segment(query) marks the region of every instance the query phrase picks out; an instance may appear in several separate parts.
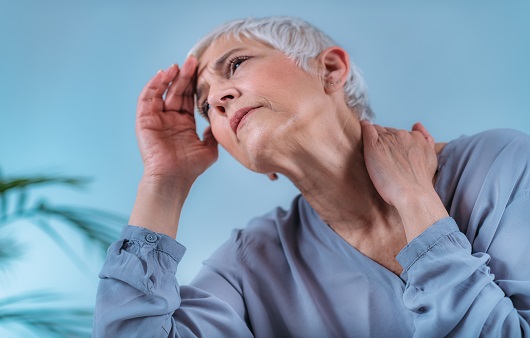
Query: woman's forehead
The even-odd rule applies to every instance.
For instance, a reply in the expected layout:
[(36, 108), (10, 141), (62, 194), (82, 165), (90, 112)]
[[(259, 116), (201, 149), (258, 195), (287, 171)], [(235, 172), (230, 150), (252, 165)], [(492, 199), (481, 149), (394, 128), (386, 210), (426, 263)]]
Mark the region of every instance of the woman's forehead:
[(212, 43), (200, 54), (198, 58), (199, 64), (199, 68), (202, 64), (202, 66), (207, 65), (213, 61), (217, 57), (219, 57), (230, 50), (237, 49), (243, 50), (244, 49), (270, 49), (270, 46), (258, 40), (242, 36), (240, 37), (228, 36), (224, 35), (226, 36), (221, 36), (212, 41)]
[(242, 53), (244, 53), (275, 50), (273, 48), (263, 42), (245, 37), (241, 37), (221, 36), (213, 41), (204, 51), (198, 59), (197, 75), (198, 83), (199, 85), (204, 74), (216, 74), (220, 72), (223, 65), (235, 55)]

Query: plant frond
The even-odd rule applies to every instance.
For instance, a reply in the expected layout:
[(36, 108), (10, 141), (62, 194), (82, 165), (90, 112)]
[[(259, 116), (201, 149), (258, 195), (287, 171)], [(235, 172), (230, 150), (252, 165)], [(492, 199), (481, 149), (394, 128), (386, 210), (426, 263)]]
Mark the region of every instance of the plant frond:
[(0, 221), (5, 221), (5, 220), (7, 217), (8, 208), (8, 204), (7, 197), (5, 192), (0, 192)]
[(58, 300), (61, 296), (57, 293), (44, 290), (35, 290), (19, 294), (10, 296), (2, 298), (0, 298), (0, 309), (10, 306), (20, 305), (22, 303), (28, 302), (32, 303), (37, 302), (44, 302), (49, 301)]
[(45, 335), (49, 337), (90, 337), (92, 324), (93, 312), (88, 309), (67, 307), (61, 308), (46, 303), (46, 301), (56, 299), (57, 294), (42, 292), (32, 292), (0, 299), (0, 325), (4, 326), (10, 324), (20, 325), (34, 332), (39, 336)]
[(90, 269), (87, 264), (79, 255), (60, 234), (60, 233), (53, 228), (49, 223), (42, 219), (40, 219), (36, 222), (38, 222), (39, 228), (44, 232), (57, 244), (59, 248), (61, 248), (68, 258), (73, 261), (78, 268), (90, 278), (93, 277)]
[(122, 226), (126, 223), (125, 218), (114, 214), (97, 210), (77, 207), (52, 207), (42, 202), (37, 209), (39, 214), (57, 218), (81, 233), (87, 239), (104, 253), (113, 241), (117, 239)]
[(52, 176), (37, 176), (33, 177), (26, 177), (4, 178), (0, 178), (0, 194), (12, 189), (20, 189), (25, 188), (30, 186), (32, 187), (37, 185), (52, 184), (62, 184), (72, 186), (80, 186), (85, 184), (89, 181), (87, 178), (62, 177), (58, 176), (56, 177)]
[(23, 326), (41, 336), (45, 334), (49, 337), (55, 337), (59, 338), (70, 337), (90, 337), (91, 333), (93, 313), (89, 310), (65, 309), (36, 308), (34, 309), (22, 309), (0, 312), (0, 323), (7, 324), (18, 324)]
[(18, 243), (12, 238), (4, 237), (0, 237), (0, 272), (4, 272), (7, 268), (12, 262), (14, 260), (22, 256), (22, 251)]
[(24, 209), (26, 205), (27, 195), (27, 190), (26, 188), (22, 188), (18, 190), (20, 191), (19, 192), (16, 207), (16, 212), (19, 214), (23, 213)]

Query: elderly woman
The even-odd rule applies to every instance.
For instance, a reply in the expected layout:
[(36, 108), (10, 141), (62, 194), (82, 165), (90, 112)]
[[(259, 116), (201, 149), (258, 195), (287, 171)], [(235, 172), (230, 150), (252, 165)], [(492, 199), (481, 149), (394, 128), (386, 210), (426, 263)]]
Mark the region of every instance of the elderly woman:
[[(438, 145), (421, 124), (414, 125), (411, 132), (372, 125), (365, 87), (347, 52), (310, 24), (294, 18), (276, 17), (228, 22), (201, 41), (181, 67), (174, 65), (156, 74), (145, 87), (138, 100), (137, 133), (145, 169), (128, 227), (124, 228), (121, 239), (109, 248), (98, 291), (94, 328), (95, 337), (479, 337), (513, 337), (530, 335), (530, 256), (527, 252), (530, 236), (530, 137), (511, 130), (492, 131)], [(186, 249), (175, 241), (181, 209), (194, 181), (216, 160), (218, 142), (247, 169), (273, 177), (278, 173), (287, 176), (301, 191), (289, 210), (278, 209), (251, 221), (245, 229), (237, 231), (209, 258), (191, 286), (179, 286), (174, 275)], [(201, 141), (195, 131), (194, 96), (199, 110), (210, 122)]]

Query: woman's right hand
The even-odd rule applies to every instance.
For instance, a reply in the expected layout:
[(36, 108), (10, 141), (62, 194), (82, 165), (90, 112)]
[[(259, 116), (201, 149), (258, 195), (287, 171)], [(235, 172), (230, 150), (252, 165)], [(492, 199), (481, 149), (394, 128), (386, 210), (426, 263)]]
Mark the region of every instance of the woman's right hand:
[(209, 127), (204, 132), (203, 141), (197, 135), (194, 114), (194, 97), (193, 78), (197, 65), (197, 59), (193, 56), (188, 58), (180, 69), (176, 64), (163, 71), (159, 71), (145, 86), (138, 99), (136, 130), (139, 147), (144, 165), (144, 176), (142, 180), (156, 183), (171, 184), (182, 184), (190, 187), (197, 177), (216, 161), (218, 154), (217, 143)]
[(193, 77), (198, 64), (196, 58), (190, 56), (180, 69), (176, 64), (163, 71), (159, 71), (146, 85), (139, 97), (138, 102), (136, 129), (139, 146), (144, 164), (144, 174), (140, 182), (135, 203), (128, 224), (143, 227), (175, 238), (183, 205), (191, 187), (196, 178), (215, 162), (218, 156), (217, 143), (209, 127), (204, 132), (203, 141), (197, 136), (194, 115), (194, 98)]

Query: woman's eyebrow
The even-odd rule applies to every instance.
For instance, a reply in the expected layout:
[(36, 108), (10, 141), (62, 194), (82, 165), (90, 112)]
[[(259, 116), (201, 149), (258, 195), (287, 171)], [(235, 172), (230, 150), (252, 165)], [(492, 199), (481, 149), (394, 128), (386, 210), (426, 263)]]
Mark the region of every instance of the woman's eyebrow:
[(227, 59), (233, 54), (243, 50), (245, 48), (239, 47), (241, 48), (235, 48), (222, 55), (222, 56), (215, 61), (213, 68), (216, 72), (220, 72), (219, 71), (222, 67)]
[[(224, 54), (215, 61), (212, 67), (212, 68), (215, 72), (219, 72), (222, 69), (223, 65), (228, 58), (233, 54), (241, 51), (245, 49), (246, 48), (240, 47), (239, 48), (235, 48), (231, 50)], [(204, 65), (201, 69), (198, 69), (197, 74), (198, 78), (206, 69), (208, 65)]]

